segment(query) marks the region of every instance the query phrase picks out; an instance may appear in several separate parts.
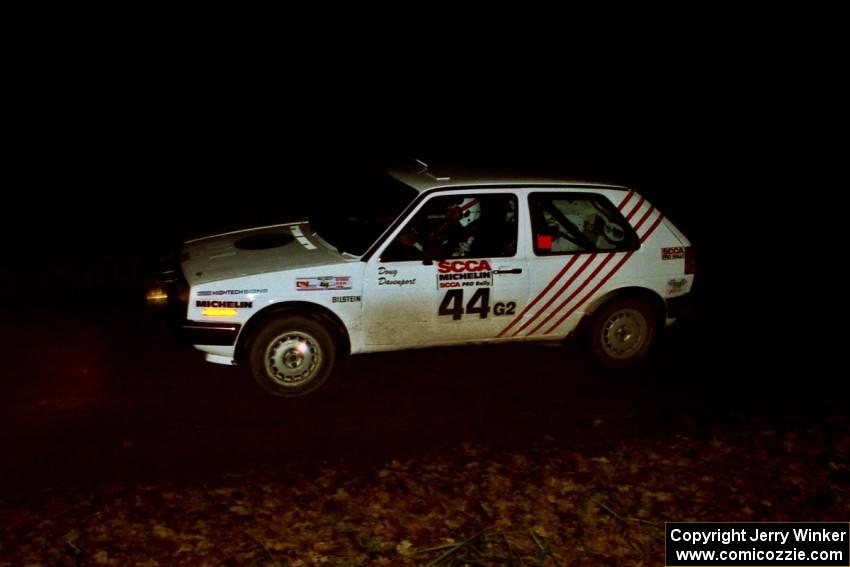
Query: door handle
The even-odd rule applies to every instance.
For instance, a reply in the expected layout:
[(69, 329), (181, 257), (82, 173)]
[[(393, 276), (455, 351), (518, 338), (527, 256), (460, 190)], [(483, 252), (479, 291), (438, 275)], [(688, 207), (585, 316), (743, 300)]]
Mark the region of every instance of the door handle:
[(494, 271), (493, 270), (493, 274), (499, 275), (500, 274), (521, 274), (523, 269), (519, 268), (514, 268), (512, 269), (498, 269)]

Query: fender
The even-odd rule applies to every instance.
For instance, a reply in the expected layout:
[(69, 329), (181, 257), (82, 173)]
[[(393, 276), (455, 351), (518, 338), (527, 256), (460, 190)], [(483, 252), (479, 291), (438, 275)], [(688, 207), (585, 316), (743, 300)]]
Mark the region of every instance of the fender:
[(247, 344), (251, 336), (270, 319), (281, 316), (288, 312), (294, 312), (310, 314), (326, 324), (330, 330), (336, 334), (341, 340), (340, 353), (345, 354), (350, 354), (351, 346), (349, 332), (342, 320), (332, 311), (326, 307), (316, 303), (300, 301), (286, 301), (267, 306), (256, 313), (246, 322), (239, 334), (234, 352), (234, 359), (241, 364), (247, 351)]

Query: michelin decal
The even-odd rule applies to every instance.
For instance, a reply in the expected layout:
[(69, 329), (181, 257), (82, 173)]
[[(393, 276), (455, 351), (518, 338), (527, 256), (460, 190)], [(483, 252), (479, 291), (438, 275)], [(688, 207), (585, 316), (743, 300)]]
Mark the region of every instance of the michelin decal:
[(249, 301), (219, 301), (197, 300), (195, 306), (201, 308), (224, 308), (247, 309), (253, 308), (253, 302)]

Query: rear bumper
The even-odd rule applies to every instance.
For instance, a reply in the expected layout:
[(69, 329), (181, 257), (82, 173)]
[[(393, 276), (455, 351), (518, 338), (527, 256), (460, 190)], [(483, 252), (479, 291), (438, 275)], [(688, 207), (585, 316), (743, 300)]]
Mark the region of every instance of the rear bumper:
[(205, 322), (191, 321), (186, 320), (182, 323), (181, 328), (183, 336), (192, 344), (199, 345), (234, 346), (240, 329), (242, 324), (213, 321)]
[(690, 316), (693, 312), (693, 303), (690, 292), (680, 296), (666, 299), (666, 305), (667, 317), (671, 319), (676, 319)]

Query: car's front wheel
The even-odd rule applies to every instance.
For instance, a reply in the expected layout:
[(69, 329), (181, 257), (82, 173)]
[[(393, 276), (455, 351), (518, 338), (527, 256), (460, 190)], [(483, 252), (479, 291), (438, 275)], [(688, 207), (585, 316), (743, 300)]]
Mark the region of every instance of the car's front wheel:
[(636, 298), (623, 298), (612, 300), (599, 308), (594, 314), (588, 333), (588, 337), (591, 351), (598, 361), (608, 368), (625, 368), (634, 366), (643, 360), (650, 351), (656, 340), (657, 330), (657, 318), (651, 307), (646, 302)]
[(319, 321), (304, 315), (291, 315), (269, 321), (253, 338), (249, 346), (248, 358), (250, 371), (257, 383), (268, 393), (283, 397), (292, 397), (301, 396), (314, 391), (327, 381), (333, 369), (336, 357), (336, 350), (332, 335)]

